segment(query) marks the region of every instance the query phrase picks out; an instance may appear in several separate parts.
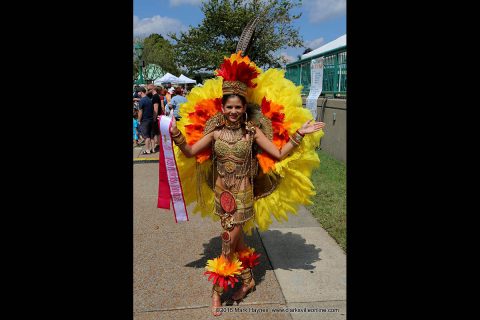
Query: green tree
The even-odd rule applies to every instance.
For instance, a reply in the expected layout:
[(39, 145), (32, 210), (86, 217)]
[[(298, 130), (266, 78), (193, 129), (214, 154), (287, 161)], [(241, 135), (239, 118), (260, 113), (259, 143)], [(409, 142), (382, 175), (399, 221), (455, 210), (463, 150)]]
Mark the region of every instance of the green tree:
[(139, 72), (139, 64), (138, 60), (134, 59), (133, 62), (133, 80), (136, 80), (138, 78)]
[(179, 70), (175, 61), (175, 54), (173, 46), (171, 43), (160, 35), (155, 33), (151, 34), (143, 40), (143, 45), (144, 47), (142, 59), (145, 61), (145, 65), (154, 64), (160, 66), (163, 71), (171, 73), (175, 75), (179, 75)]
[(303, 43), (298, 30), (293, 27), (292, 21), (299, 18), (301, 14), (293, 15), (290, 10), (301, 5), (301, 0), (292, 1), (282, 0), (207, 0), (202, 3), (201, 9), (205, 16), (198, 28), (190, 26), (188, 32), (182, 32), (178, 35), (174, 34), (168, 34), (176, 42), (175, 47), (178, 64), (186, 68), (190, 71), (203, 69), (211, 71), (218, 67), (224, 57), (234, 53), (239, 39), (247, 23), (260, 14), (260, 20), (250, 43), (250, 48), (247, 53), (252, 60), (260, 67), (280, 67), (282, 58), (275, 55), (275, 51), (282, 48), (291, 47), (302, 47)]

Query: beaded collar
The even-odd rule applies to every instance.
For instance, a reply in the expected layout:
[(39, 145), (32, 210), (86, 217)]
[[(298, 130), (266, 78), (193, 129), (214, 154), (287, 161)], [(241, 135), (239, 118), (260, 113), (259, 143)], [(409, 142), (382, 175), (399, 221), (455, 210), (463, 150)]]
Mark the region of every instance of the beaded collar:
[(227, 129), (234, 130), (239, 129), (244, 122), (243, 117), (237, 121), (235, 122), (231, 122), (228, 118), (224, 116), (224, 127)]

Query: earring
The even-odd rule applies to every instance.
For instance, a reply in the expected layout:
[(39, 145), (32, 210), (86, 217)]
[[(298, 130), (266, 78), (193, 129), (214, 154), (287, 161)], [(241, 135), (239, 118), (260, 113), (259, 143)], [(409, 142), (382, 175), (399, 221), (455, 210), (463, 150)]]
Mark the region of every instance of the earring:
[(249, 121), (248, 120), (248, 116), (246, 111), (245, 113), (245, 122)]

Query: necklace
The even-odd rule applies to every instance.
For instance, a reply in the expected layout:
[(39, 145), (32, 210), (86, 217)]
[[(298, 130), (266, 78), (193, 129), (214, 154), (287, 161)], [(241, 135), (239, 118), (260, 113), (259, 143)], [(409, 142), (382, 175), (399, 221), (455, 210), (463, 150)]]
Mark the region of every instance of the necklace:
[(234, 144), (243, 139), (243, 128), (240, 127), (236, 128), (229, 128), (225, 125), (220, 132), (219, 139), (224, 141), (229, 144)]
[(236, 129), (240, 128), (243, 121), (239, 120), (240, 121), (233, 122), (228, 119), (228, 117), (224, 116), (225, 122), (225, 127), (228, 129)]

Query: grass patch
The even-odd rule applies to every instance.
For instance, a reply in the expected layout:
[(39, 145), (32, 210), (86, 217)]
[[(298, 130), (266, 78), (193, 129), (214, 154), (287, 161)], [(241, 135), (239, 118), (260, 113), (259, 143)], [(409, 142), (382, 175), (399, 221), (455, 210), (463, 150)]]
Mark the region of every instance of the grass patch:
[(312, 172), (312, 181), (315, 186), (317, 194), (311, 200), (315, 203), (307, 208), (323, 227), (336, 241), (345, 252), (347, 247), (346, 240), (346, 164), (342, 161), (337, 160), (323, 151), (319, 150), (317, 152), (320, 158), (320, 167)]

